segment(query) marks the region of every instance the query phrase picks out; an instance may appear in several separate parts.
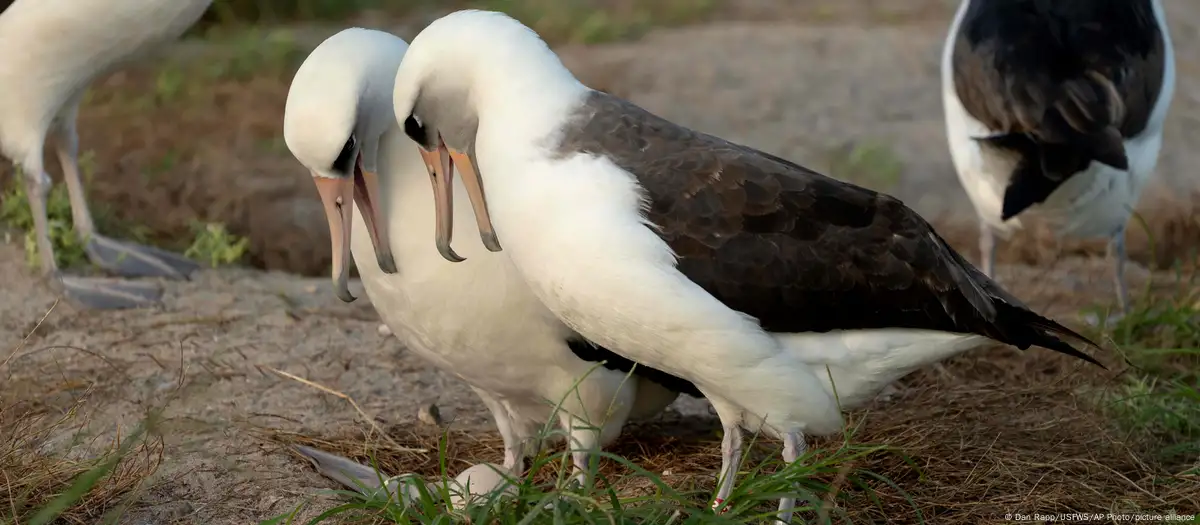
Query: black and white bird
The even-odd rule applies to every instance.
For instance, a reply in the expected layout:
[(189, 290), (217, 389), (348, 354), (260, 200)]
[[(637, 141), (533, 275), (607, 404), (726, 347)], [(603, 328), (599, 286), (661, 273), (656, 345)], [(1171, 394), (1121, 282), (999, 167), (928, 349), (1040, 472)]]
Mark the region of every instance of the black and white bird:
[(1161, 0), (963, 0), (951, 25), (942, 58), (943, 97), (949, 148), (960, 180), (979, 217), (982, 270), (993, 277), (996, 237), (1009, 238), (1025, 218), (1044, 221), (1060, 238), (1108, 238), (1118, 304), (1123, 314), (1129, 308), (1129, 297), (1124, 278), (1126, 227), (1141, 193), (1154, 171), (1162, 143), (1164, 121), (1173, 97), (1175, 78), (1174, 56)]
[[(633, 370), (630, 362), (588, 342), (562, 323), (537, 300), (505, 253), (492, 253), (476, 238), (460, 244), (459, 250), (468, 258), (459, 264), (449, 263), (428, 245), (436, 231), (449, 231), (451, 219), (475, 222), (461, 189), (457, 208), (446, 217), (435, 216), (430, 177), (417, 152), (397, 125), (391, 103), (395, 74), (409, 45), (402, 39), (384, 31), (350, 28), (331, 36), (314, 49), (297, 70), (287, 96), (283, 127), (285, 142), (296, 159), (311, 173), (324, 205), (331, 232), (334, 288), (343, 301), (354, 301), (347, 284), (352, 256), (367, 295), (386, 325), (410, 351), (469, 384), (489, 408), (505, 444), (504, 466), (519, 475), (535, 438), (550, 419), (556, 416), (580, 452), (573, 458), (578, 469), (588, 468), (589, 452), (616, 439), (628, 419), (654, 416), (676, 399), (678, 389), (695, 393), (689, 383), (643, 366)], [(330, 473), (345, 466), (309, 455)], [(433, 182), (436, 195), (450, 197), (452, 188)], [(371, 477), (373, 472), (365, 466), (357, 471)]]
[[(1096, 363), (1063, 339), (1091, 343), (1084, 337), (1032, 311), (963, 259), (916, 213), (896, 199), (815, 173), (792, 162), (671, 123), (619, 98), (588, 88), (574, 77), (535, 32), (502, 13), (467, 10), (435, 20), (415, 37), (396, 75), (394, 102), (395, 117), (422, 153), (440, 186), (449, 187), (455, 168), (465, 181), (484, 239), (502, 246), (535, 294), (560, 320), (583, 336), (632, 361), (691, 382), (714, 405), (725, 430), (716, 506), (728, 498), (741, 453), (743, 426), (783, 439), (783, 458), (790, 463), (805, 453), (804, 434), (827, 435), (843, 431), (842, 410), (863, 405), (886, 385), (917, 368), (996, 340), (1022, 349), (1039, 346)], [(448, 231), (441, 230), (436, 245), (452, 261)], [(446, 192), (437, 194), (438, 216), (451, 213)], [(795, 499), (783, 499), (779, 519), (788, 521)], [(485, 298), (493, 285), (478, 280), (470, 286)]]
[(184, 279), (200, 267), (195, 262), (163, 250), (108, 238), (97, 232), (87, 201), (78, 162), (77, 112), (84, 93), (93, 80), (180, 37), (208, 8), (213, 0), (15, 0), (0, 15), (0, 151), (21, 168), (32, 213), (41, 268), (50, 285), (65, 293), (67, 298), (84, 307), (101, 309), (139, 307), (153, 304), (161, 298), (162, 289), (154, 283), (62, 276), (54, 259), (45, 201), (51, 182), (44, 168), (44, 146), (49, 133), (57, 138), (56, 154), (63, 169), (71, 205), (73, 224), (91, 262), (104, 269), (124, 277), (161, 277)]

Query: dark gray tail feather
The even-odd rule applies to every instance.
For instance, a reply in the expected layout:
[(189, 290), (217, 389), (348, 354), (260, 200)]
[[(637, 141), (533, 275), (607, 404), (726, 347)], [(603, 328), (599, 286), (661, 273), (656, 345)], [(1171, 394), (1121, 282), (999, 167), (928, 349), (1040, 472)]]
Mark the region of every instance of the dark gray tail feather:
[(1004, 327), (1010, 340), (1006, 342), (1024, 350), (1031, 346), (1038, 346), (1080, 359), (1096, 365), (1105, 370), (1105, 366), (1089, 355), (1078, 350), (1063, 340), (1063, 338), (1073, 339), (1097, 349), (1099, 345), (1082, 335), (1052, 320), (1043, 317), (1025, 308), (1009, 304), (998, 297), (995, 303), (997, 310), (997, 324)]

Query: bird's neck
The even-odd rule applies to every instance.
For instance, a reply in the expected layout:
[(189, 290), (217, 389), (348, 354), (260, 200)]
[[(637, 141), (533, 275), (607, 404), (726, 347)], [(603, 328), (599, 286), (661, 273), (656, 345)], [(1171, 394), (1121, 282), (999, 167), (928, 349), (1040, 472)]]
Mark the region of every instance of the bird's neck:
[(496, 50), (494, 58), (485, 52), (473, 66), (471, 98), (480, 121), (481, 133), (495, 133), (505, 138), (505, 142), (537, 141), (558, 129), (563, 116), (571, 113), (591, 90), (572, 75), (556, 56), (548, 50), (518, 54)]

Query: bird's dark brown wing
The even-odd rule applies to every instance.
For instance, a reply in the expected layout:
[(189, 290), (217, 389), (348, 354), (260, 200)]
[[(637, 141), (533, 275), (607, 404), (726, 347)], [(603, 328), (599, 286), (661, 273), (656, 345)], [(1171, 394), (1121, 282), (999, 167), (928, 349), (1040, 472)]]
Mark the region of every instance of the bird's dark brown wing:
[(829, 178), (781, 158), (673, 124), (619, 98), (596, 91), (564, 131), (561, 153), (583, 152), (605, 156), (637, 177), (650, 202), (648, 218), (679, 257), (678, 270), (729, 307), (758, 318), (764, 329), (774, 332), (819, 332), (841, 329), (910, 328), (981, 334), (1024, 348), (1041, 342), (1030, 341), (1029, 329), (1003, 325), (1025, 313), (1041, 319), (1014, 300), (1012, 305), (987, 291), (993, 284), (951, 249), (922, 217), (892, 197)]

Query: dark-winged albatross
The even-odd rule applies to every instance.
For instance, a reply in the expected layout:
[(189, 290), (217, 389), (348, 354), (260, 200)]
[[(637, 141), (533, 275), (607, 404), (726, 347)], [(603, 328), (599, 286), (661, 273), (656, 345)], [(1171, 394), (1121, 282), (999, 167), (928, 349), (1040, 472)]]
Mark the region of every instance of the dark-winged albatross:
[[(804, 433), (826, 435), (842, 431), (842, 411), (865, 403), (887, 384), (921, 366), (996, 340), (1023, 349), (1037, 345), (1095, 363), (1062, 339), (1089, 340), (1032, 311), (962, 258), (916, 213), (896, 199), (815, 173), (781, 158), (673, 124), (623, 100), (582, 85), (533, 31), (502, 13), (468, 10), (437, 19), (416, 36), (397, 73), (393, 109), (441, 187), (450, 187), (453, 167), (464, 179), (485, 239), (502, 246), (538, 298), (559, 318), (583, 336), (632, 361), (692, 382), (713, 404), (725, 428), (717, 505), (728, 497), (741, 452), (741, 427), (759, 429), (784, 441), (783, 459), (791, 463), (805, 451)], [(436, 244), (450, 261), (448, 232), (439, 230)], [(780, 504), (780, 520), (788, 521), (795, 501), (786, 497)], [(439, 193), (438, 214), (450, 214), (445, 192)], [(493, 285), (476, 281), (476, 291), (486, 297)]]
[[(558, 418), (582, 449), (590, 450), (613, 441), (627, 419), (653, 416), (675, 400), (677, 390), (699, 394), (689, 383), (641, 366), (628, 379), (629, 361), (588, 343), (551, 314), (533, 295), (506, 255), (490, 253), (479, 241), (460, 243), (459, 249), (469, 258), (457, 266), (444, 260), (426, 243), (436, 227), (429, 178), (421, 159), (395, 123), (391, 100), (396, 71), (408, 46), (405, 41), (387, 32), (351, 27), (332, 36), (316, 47), (296, 72), (286, 100), (283, 137), (291, 152), (312, 174), (329, 220), (333, 254), (333, 278), (337, 295), (345, 301), (355, 301), (347, 286), (351, 254), (369, 299), (387, 326), (409, 349), (436, 366), (468, 383), (491, 411), (505, 444), (505, 467), (520, 473), (528, 444), (553, 415), (554, 403), (563, 402)], [(461, 204), (452, 216), (460, 221), (474, 221), (460, 189)], [(583, 451), (574, 458), (577, 467), (586, 469), (588, 456)], [(592, 371), (602, 359), (608, 359), (606, 366)]]
[(125, 277), (163, 277), (185, 279), (199, 267), (196, 263), (170, 252), (104, 237), (97, 232), (88, 206), (78, 164), (77, 111), (84, 92), (94, 79), (179, 36), (201, 16), (213, 0), (15, 0), (0, 15), (0, 99), (0, 150), (22, 169), (33, 218), (41, 268), (50, 285), (65, 292), (67, 298), (83, 306), (100, 309), (138, 307), (153, 304), (161, 298), (162, 289), (153, 283), (94, 279), (61, 275), (54, 258), (46, 212), (46, 198), (51, 182), (43, 167), (44, 142), (51, 131), (58, 138), (56, 151), (68, 189), (75, 231), (84, 243), (88, 257), (97, 266)]
[(1175, 79), (1173, 50), (1160, 0), (964, 0), (960, 5), (945, 44), (942, 67), (943, 96), (949, 145), (958, 176), (980, 219), (980, 247), (983, 273), (994, 277), (995, 236), (1007, 238), (1022, 225), (1021, 218), (1042, 218), (1060, 238), (1108, 237), (1117, 297), (1121, 313), (1128, 312), (1129, 300), (1124, 278), (1126, 226), (1143, 188), (1153, 174), (1162, 142), (1163, 124), (1172, 99)]

